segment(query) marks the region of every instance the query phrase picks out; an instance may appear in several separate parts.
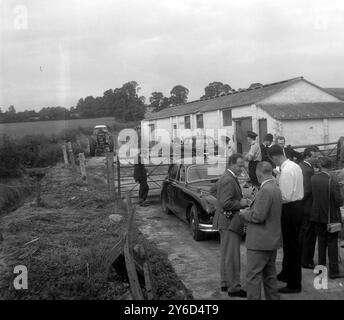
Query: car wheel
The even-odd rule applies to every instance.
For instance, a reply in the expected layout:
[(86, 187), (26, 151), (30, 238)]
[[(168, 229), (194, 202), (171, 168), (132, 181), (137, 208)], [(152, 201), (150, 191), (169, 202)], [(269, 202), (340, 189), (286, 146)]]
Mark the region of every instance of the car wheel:
[(204, 232), (203, 232), (199, 229), (198, 210), (197, 206), (193, 204), (190, 210), (190, 225), (192, 233), (192, 236), (195, 241), (200, 241), (204, 239)]
[(161, 205), (163, 213), (167, 214), (171, 214), (172, 213), (170, 209), (168, 207), (167, 202), (168, 204), (167, 199), (167, 195), (165, 190), (164, 190), (161, 195)]

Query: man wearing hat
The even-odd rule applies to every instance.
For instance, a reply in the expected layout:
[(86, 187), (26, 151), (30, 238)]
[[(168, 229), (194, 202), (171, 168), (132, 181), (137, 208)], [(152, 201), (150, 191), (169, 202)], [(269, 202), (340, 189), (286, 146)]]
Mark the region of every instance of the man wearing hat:
[(256, 172), (256, 167), (258, 163), (262, 160), (262, 156), (260, 146), (257, 140), (257, 136), (258, 136), (255, 132), (251, 131), (247, 131), (247, 139), (250, 146), (250, 149), (246, 156), (245, 155), (245, 160), (249, 161), (249, 165), (248, 167), (249, 171), (249, 175), (251, 183), (255, 186), (259, 186), (259, 183), (257, 179)]

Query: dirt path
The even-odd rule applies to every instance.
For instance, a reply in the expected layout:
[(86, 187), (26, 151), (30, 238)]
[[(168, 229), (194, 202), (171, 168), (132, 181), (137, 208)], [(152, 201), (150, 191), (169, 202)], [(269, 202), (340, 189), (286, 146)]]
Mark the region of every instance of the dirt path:
[[(162, 213), (158, 201), (147, 207), (137, 207), (137, 221), (141, 231), (161, 249), (166, 252), (177, 274), (184, 283), (192, 292), (196, 299), (229, 299), (228, 295), (220, 292), (219, 261), (219, 241), (217, 235), (209, 236), (207, 240), (201, 242), (197, 242), (192, 239), (188, 226), (183, 222), (173, 215), (166, 215)], [(283, 295), (281, 299), (293, 299), (297, 300), (306, 299), (344, 299), (344, 279), (334, 280), (328, 280), (328, 290), (316, 290), (313, 285), (314, 277), (312, 270), (303, 270), (303, 288), (302, 293), (294, 295)], [(245, 284), (246, 249), (243, 243), (241, 253), (242, 273), (242, 283)], [(278, 272), (281, 268), (282, 251), (278, 252), (277, 264)], [(341, 249), (341, 254), (344, 258), (344, 249)], [(278, 283), (282, 287), (284, 283)]]

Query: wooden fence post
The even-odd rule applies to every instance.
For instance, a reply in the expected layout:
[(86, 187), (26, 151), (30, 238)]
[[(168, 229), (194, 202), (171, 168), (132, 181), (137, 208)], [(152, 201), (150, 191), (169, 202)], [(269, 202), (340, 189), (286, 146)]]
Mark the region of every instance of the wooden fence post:
[(81, 174), (82, 180), (84, 180), (87, 184), (87, 175), (85, 163), (85, 158), (84, 153), (79, 153), (79, 161)]
[(67, 147), (68, 145), (68, 151), (69, 157), (72, 167), (73, 170), (75, 170), (75, 160), (72, 148), (72, 146), (71, 142), (68, 142)]
[(118, 142), (118, 134), (117, 132), (114, 136), (114, 146), (116, 161), (115, 160), (117, 179), (117, 198), (119, 202), (121, 198), (121, 185), (120, 168), (120, 163), (118, 153), (119, 149)]
[(133, 257), (133, 231), (135, 230), (134, 225), (134, 216), (135, 212), (132, 206), (130, 195), (129, 191), (126, 196), (127, 208), (128, 213), (127, 228), (127, 232), (125, 235), (124, 253), (126, 265), (130, 286), (130, 288), (133, 299), (138, 300), (142, 300), (144, 299), (143, 295), (138, 278)]
[(107, 152), (106, 154), (107, 172), (108, 188), (109, 196), (112, 201), (115, 200), (115, 193), (114, 184), (115, 180), (114, 171), (114, 156), (113, 152)]
[(66, 145), (64, 144), (63, 143), (62, 148), (64, 163), (65, 167), (68, 167), (69, 164), (68, 159)]
[(341, 167), (344, 163), (344, 137), (340, 137), (337, 144), (337, 162), (339, 167)]
[(119, 158), (117, 155), (116, 161), (117, 177), (117, 186), (118, 198), (120, 201), (121, 197), (121, 180), (120, 163)]

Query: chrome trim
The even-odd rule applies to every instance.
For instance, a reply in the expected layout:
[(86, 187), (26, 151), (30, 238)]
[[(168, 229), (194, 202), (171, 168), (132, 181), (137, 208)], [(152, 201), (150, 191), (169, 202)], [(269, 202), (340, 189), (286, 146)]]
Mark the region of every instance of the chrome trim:
[(211, 224), (204, 224), (200, 223), (199, 225), (199, 229), (204, 232), (215, 232), (219, 230), (217, 229), (212, 227), (214, 226)]

